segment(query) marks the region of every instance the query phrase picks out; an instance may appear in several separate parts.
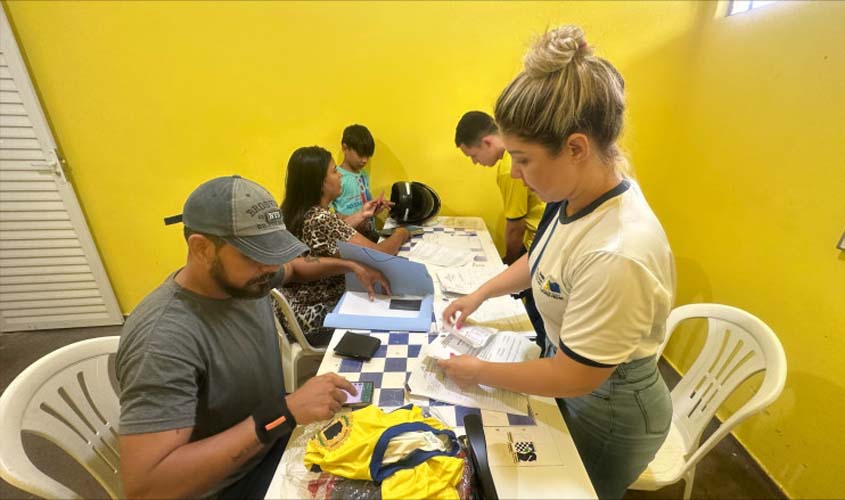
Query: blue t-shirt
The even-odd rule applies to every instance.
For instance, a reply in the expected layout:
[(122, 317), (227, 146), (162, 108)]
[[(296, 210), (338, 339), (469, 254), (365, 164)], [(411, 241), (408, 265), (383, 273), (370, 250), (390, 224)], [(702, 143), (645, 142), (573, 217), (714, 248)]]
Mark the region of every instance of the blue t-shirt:
[(360, 210), (365, 202), (372, 200), (372, 195), (370, 189), (370, 183), (368, 174), (363, 170), (358, 173), (348, 171), (339, 166), (337, 171), (341, 173), (341, 194), (332, 202), (332, 206), (336, 212), (342, 215), (350, 215)]

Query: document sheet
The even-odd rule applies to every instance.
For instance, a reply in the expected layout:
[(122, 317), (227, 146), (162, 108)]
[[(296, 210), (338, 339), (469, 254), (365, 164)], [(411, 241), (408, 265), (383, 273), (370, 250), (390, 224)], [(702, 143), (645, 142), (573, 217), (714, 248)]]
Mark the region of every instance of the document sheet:
[(499, 330), (517, 332), (534, 336), (536, 333), (521, 301), (510, 296), (501, 296), (484, 301), (479, 308), (466, 319), (466, 323), (490, 327)]
[(447, 233), (443, 232), (424, 233), (422, 240), (424, 242), (460, 249), (465, 249), (478, 252), (482, 252), (482, 245), (477, 235), (473, 234), (458, 234), (451, 232)]
[(453, 381), (447, 378), (444, 373), (437, 365), (438, 358), (448, 357), (449, 353), (473, 355), (490, 362), (517, 362), (538, 358), (540, 353), (539, 347), (521, 335), (513, 332), (500, 332), (492, 334), (489, 339), (483, 346), (476, 348), (452, 334), (443, 332), (421, 352), (419, 365), (412, 369), (408, 384), (411, 394), (427, 397), (449, 403), (464, 406), (523, 415), (529, 415), (528, 397), (524, 394), (482, 385), (462, 389)]
[(425, 241), (421, 241), (416, 243), (408, 253), (407, 256), (409, 260), (422, 263), (428, 265), (433, 265), (445, 267), (457, 267), (464, 266), (471, 263), (473, 259), (473, 254), (468, 250), (439, 245)]
[[(390, 309), (391, 300), (399, 298), (385, 295), (376, 295), (373, 301), (370, 301), (367, 292), (356, 292), (346, 291), (339, 312), (342, 314), (353, 315), (387, 317), (390, 318), (416, 318), (419, 314), (419, 307), (416, 310)], [(418, 297), (400, 297), (403, 299), (421, 299)]]
[(487, 281), (507, 268), (502, 264), (501, 266), (472, 267), (454, 268), (439, 270), (435, 273), (442, 292), (466, 295), (474, 291)]

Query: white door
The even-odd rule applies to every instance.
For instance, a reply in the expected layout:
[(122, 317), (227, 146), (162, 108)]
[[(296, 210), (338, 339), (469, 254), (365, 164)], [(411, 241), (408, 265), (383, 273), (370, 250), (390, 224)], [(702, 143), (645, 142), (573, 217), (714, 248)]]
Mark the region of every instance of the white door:
[(34, 90), (4, 10), (0, 7), (0, 131), (0, 332), (122, 324), (123, 318), (72, 187), (65, 176), (55, 143)]

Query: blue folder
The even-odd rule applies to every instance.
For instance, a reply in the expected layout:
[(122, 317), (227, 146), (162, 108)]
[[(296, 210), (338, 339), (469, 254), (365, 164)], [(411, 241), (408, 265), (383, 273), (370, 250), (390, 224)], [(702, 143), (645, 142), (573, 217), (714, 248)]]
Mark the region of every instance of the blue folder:
[[(402, 318), (340, 314), (340, 310), (346, 297), (345, 293), (333, 311), (325, 317), (324, 326), (334, 328), (403, 331), (429, 331), (432, 320), (433, 310), (434, 288), (433, 280), (423, 264), (412, 262), (402, 257), (393, 256), (373, 249), (339, 241), (338, 246), (341, 257), (361, 263), (378, 270), (387, 278), (394, 296), (417, 296), (422, 298), (419, 314), (413, 318)], [(367, 292), (367, 288), (360, 282), (354, 273), (346, 273), (346, 292)]]

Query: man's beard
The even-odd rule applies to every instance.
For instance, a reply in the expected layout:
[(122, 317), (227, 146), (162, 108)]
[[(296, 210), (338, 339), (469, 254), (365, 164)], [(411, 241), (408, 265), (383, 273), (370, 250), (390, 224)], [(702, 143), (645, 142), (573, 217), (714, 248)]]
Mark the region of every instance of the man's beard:
[(218, 286), (226, 293), (232, 297), (246, 299), (254, 299), (267, 296), (274, 283), (273, 279), (276, 273), (266, 273), (250, 280), (242, 287), (235, 286), (228, 280), (224, 269), (219, 258), (215, 258), (210, 270), (210, 275)]

